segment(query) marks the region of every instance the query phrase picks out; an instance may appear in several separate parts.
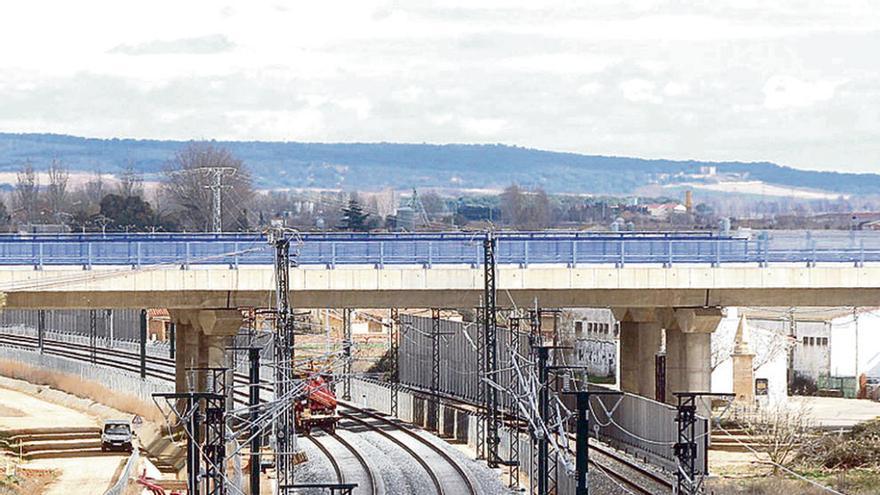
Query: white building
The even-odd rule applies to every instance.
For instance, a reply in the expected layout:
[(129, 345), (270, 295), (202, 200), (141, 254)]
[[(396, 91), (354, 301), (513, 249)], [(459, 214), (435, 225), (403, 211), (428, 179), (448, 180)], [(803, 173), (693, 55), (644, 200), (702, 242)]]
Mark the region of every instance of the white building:
[[(777, 402), (786, 399), (788, 395), (788, 383), (787, 374), (789, 351), (791, 342), (784, 330), (776, 325), (764, 325), (747, 318), (748, 338), (751, 349), (754, 354), (753, 362), (755, 385), (762, 384), (761, 388), (766, 387), (766, 395), (756, 394), (759, 401)], [(728, 308), (727, 313), (712, 336), (712, 392), (729, 393), (733, 391), (733, 362), (731, 357), (734, 347), (735, 337), (742, 313), (736, 308)]]
[(614, 378), (616, 374), (618, 355), (618, 343), (619, 331), (611, 311), (607, 309), (582, 309), (573, 311), (574, 323), (574, 354), (575, 364), (579, 366), (587, 366), (589, 375), (593, 377)]
[(766, 379), (773, 399), (787, 396), (789, 375), (797, 380), (813, 382), (814, 386), (824, 385), (820, 377), (853, 378), (863, 374), (870, 378), (880, 378), (880, 308), (749, 308), (736, 310), (731, 308), (712, 338), (713, 358), (712, 389), (718, 392), (729, 392), (732, 385), (732, 368), (729, 356), (736, 327), (736, 320), (739, 315), (746, 314), (752, 338), (751, 346), (754, 352), (755, 380)]

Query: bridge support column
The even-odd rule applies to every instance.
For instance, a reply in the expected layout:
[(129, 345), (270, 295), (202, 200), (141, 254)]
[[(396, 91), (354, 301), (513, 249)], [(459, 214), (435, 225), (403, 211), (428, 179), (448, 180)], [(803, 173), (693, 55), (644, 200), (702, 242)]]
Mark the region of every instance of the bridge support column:
[(707, 309), (676, 309), (672, 320), (667, 328), (666, 337), (667, 356), (666, 361), (667, 385), (666, 401), (671, 404), (676, 402), (673, 392), (711, 392), (711, 334), (715, 331), (723, 316), (721, 309), (709, 308)]
[(654, 399), (656, 393), (656, 373), (655, 366), (656, 356), (660, 349), (662, 324), (660, 310), (635, 308), (614, 309), (615, 316), (620, 322), (620, 382), (621, 390)]
[(175, 358), (175, 391), (178, 393), (184, 393), (189, 391), (191, 387), (195, 390), (195, 384), (188, 383), (188, 377), (187, 368), (191, 368), (197, 366), (197, 352), (199, 344), (199, 334), (190, 324), (177, 324), (175, 332), (176, 347)]
[[(188, 391), (187, 374), (186, 368), (228, 367), (226, 353), (226, 345), (229, 338), (237, 333), (243, 322), (243, 318), (240, 310), (219, 309), (215, 310), (169, 310), (171, 318), (176, 325), (177, 352), (175, 361), (176, 367), (176, 391)], [(194, 390), (205, 391), (207, 386), (207, 374), (203, 371), (197, 371), (195, 375)], [(232, 370), (226, 375), (227, 389), (232, 393)]]

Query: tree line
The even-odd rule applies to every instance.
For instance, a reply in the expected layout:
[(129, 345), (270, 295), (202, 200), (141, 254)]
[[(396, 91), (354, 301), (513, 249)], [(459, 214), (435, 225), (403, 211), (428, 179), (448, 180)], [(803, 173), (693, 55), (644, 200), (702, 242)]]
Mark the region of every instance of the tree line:
[[(0, 203), (0, 228), (7, 231), (40, 232), (66, 231), (83, 232), (202, 232), (215, 230), (215, 197), (219, 195), (221, 205), (219, 223), (222, 231), (258, 231), (273, 223), (305, 230), (336, 230), (362, 232), (377, 230), (445, 230), (493, 226), (533, 230), (552, 228), (580, 228), (591, 225), (606, 227), (620, 218), (638, 224), (640, 210), (629, 205), (621, 198), (603, 198), (569, 195), (550, 195), (540, 187), (524, 188), (514, 183), (499, 193), (453, 197), (432, 192), (404, 194), (389, 189), (383, 192), (356, 192), (333, 190), (256, 190), (249, 167), (229, 150), (210, 143), (192, 143), (178, 151), (167, 162), (161, 173), (145, 177), (130, 163), (117, 175), (71, 173), (62, 161), (54, 160), (46, 170), (38, 171), (27, 162), (17, 172), (14, 187), (2, 195)], [(695, 218), (672, 219), (686, 225), (700, 224), (714, 229), (714, 213), (704, 205), (698, 205)]]

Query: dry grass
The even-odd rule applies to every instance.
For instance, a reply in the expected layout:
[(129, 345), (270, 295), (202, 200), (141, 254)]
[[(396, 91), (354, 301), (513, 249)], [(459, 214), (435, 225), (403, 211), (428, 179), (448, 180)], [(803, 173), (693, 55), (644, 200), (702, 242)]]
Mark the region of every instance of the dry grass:
[[(760, 478), (730, 479), (712, 479), (707, 481), (707, 493), (714, 495), (777, 495), (781, 494), (816, 495), (828, 495), (828, 491), (804, 481), (778, 476), (769, 476)], [(869, 470), (852, 470), (830, 474), (817, 473), (807, 477), (824, 486), (830, 487), (849, 495), (866, 495), (880, 493), (880, 473)]]
[(68, 375), (55, 371), (37, 368), (6, 360), (0, 360), (0, 375), (15, 379), (23, 380), (36, 385), (45, 385), (72, 395), (99, 403), (127, 413), (140, 415), (146, 420), (161, 424), (165, 421), (153, 403), (146, 403), (136, 396), (108, 388), (100, 383), (84, 380), (77, 376)]
[(41, 470), (19, 469), (14, 477), (6, 477), (4, 473), (0, 479), (0, 495), (30, 495), (44, 493), (47, 486), (53, 482), (58, 477), (60, 473), (54, 470)]

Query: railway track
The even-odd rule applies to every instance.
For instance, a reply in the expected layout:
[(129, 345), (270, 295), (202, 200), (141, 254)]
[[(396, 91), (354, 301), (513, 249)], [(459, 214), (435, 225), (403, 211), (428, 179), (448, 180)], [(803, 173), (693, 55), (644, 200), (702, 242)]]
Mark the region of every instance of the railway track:
[[(313, 435), (306, 438), (320, 450), (330, 463), (339, 483), (357, 483), (358, 486), (354, 493), (373, 495), (384, 495), (384, 487), (379, 483), (372, 467), (366, 460), (363, 454), (337, 433), (319, 435)], [(332, 442), (327, 441), (332, 438)]]
[(340, 404), (340, 407), (353, 412), (339, 412), (340, 417), (354, 422), (390, 440), (412, 456), (423, 467), (439, 495), (477, 494), (475, 484), (465, 469), (444, 450), (426, 438), (415, 432), (401, 423), (371, 411), (346, 404)]
[[(445, 451), (400, 422), (350, 404), (339, 403), (344, 410), (339, 413), (342, 418), (379, 435), (409, 454), (424, 469), (437, 495), (478, 494), (475, 484), (466, 471)], [(347, 441), (337, 434), (310, 439), (329, 460), (339, 482), (358, 482), (358, 492), (379, 495), (384, 494), (384, 488), (362, 454)], [(592, 466), (602, 472), (627, 491), (640, 495), (649, 495), (672, 491), (672, 484), (669, 480), (609, 449), (591, 443), (590, 449), (599, 453), (607, 459), (599, 463), (594, 459), (589, 460)], [(139, 353), (120, 349), (94, 348), (86, 344), (59, 341), (46, 338), (43, 342), (43, 350), (45, 354), (88, 362), (134, 373), (141, 373)], [(146, 354), (146, 376), (163, 381), (174, 381), (175, 363), (173, 359)], [(38, 350), (38, 338), (0, 332), (0, 346), (18, 348), (33, 352)], [(233, 394), (237, 403), (246, 404), (248, 379), (246, 374), (235, 372)], [(334, 459), (339, 456), (348, 456), (358, 461), (352, 476)], [(332, 438), (339, 448), (327, 448), (326, 438)], [(263, 382), (259, 388), (271, 394), (272, 386)], [(461, 409), (472, 410), (471, 404), (461, 403)]]

